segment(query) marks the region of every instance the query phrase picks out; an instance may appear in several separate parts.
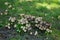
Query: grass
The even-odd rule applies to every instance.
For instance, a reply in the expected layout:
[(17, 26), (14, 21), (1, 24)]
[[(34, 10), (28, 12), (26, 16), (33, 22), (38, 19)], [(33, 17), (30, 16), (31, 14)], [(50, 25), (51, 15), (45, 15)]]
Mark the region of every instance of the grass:
[[(19, 18), (18, 15), (23, 13), (24, 14), (28, 14), (36, 16), (40, 16), (44, 18), (42, 19), (50, 23), (51, 25), (52, 31), (54, 31), (50, 34), (54, 39), (55, 40), (60, 40), (60, 16), (59, 18), (60, 14), (60, 1), (58, 0), (36, 0), (38, 1), (34, 0), (30, 1), (31, 0), (25, 1), (23, 1), (19, 0), (21, 1), (15, 0), (17, 1), (11, 0), (13, 1), (9, 0), (0, 0), (0, 12), (1, 10), (0, 14), (1, 12), (4, 13), (4, 10), (7, 9), (8, 9), (8, 15), (2, 14), (4, 15), (0, 15), (0, 25), (3, 26), (4, 26), (8, 23), (9, 23), (8, 19), (10, 16), (14, 16), (18, 19)], [(4, 1), (5, 2), (8, 1), (13, 7), (14, 8), (16, 9), (14, 10), (13, 10), (10, 8), (9, 10), (8, 6), (4, 5)], [(9, 39), (11, 40), (15, 40), (15, 38), (11, 38), (13, 39)], [(17, 29), (19, 29), (18, 27)], [(48, 35), (49, 37), (49, 34)], [(17, 39), (16, 38), (16, 40), (17, 40)]]

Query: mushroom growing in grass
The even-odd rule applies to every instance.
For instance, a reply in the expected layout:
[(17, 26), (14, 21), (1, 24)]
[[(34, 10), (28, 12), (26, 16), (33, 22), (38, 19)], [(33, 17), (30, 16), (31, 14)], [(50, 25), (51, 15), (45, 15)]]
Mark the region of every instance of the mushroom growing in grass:
[[(13, 23), (11, 24), (7, 24), (10, 25), (11, 25), (16, 22), (15, 21), (17, 21), (17, 24), (21, 25), (18, 27), (18, 31), (21, 31), (22, 29), (22, 31), (31, 35), (35, 35), (35, 36), (39, 34), (39, 32), (43, 31), (43, 32), (47, 31), (48, 32), (52, 32), (50, 29), (50, 24), (47, 22), (42, 20), (42, 17), (38, 17), (30, 15), (21, 14), (20, 16), (21, 18), (17, 20), (16, 19), (16, 17), (11, 17), (10, 16), (9, 21)], [(16, 24), (13, 25), (15, 29), (16, 27), (17, 29), (17, 25)], [(9, 26), (8, 28), (10, 28)]]
[[(34, 33), (34, 35), (38, 35), (39, 32), (38, 31), (35, 31), (33, 32), (33, 30), (36, 30), (37, 29), (41, 31), (46, 30), (47, 31), (47, 29), (51, 29), (49, 28), (50, 27), (50, 24), (48, 23), (47, 22), (42, 20), (42, 17), (36, 17), (31, 15), (25, 15), (25, 14), (21, 14), (20, 16), (21, 16), (21, 18), (19, 22), (20, 22), (20, 24), (22, 24), (21, 28), (24, 32), (30, 32), (31, 35)], [(24, 25), (24, 24), (26, 24)], [(35, 32), (35, 33), (34, 33)]]
[(15, 22), (16, 18), (15, 17), (11, 17), (10, 16), (9, 21), (14, 22)]

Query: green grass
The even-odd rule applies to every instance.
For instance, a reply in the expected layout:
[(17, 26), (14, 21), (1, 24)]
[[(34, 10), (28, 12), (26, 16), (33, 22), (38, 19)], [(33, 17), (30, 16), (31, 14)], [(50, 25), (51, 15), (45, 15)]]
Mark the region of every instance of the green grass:
[[(60, 17), (59, 16), (60, 16), (60, 1), (57, 0), (49, 0), (48, 2), (47, 0), (41, 0), (39, 1), (39, 0), (36, 1), (36, 0), (35, 1), (33, 0), (33, 1), (22, 1), (22, 2), (20, 2), (18, 0), (15, 1), (15, 0), (0, 0), (0, 10), (2, 10), (3, 13), (5, 9), (8, 9), (8, 15), (2, 15), (0, 16), (0, 24), (2, 26), (6, 24), (9, 23), (8, 19), (10, 16), (14, 16), (17, 17), (17, 20), (19, 18), (18, 15), (23, 13), (23, 14), (30, 14), (30, 15), (39, 16), (43, 17), (43, 20), (47, 21), (48, 22), (51, 24), (51, 27), (53, 32), (50, 34), (54, 38), (54, 40), (60, 40)], [(7, 7), (6, 5), (4, 5), (4, 2), (7, 1), (13, 6), (13, 8), (15, 8), (15, 10), (9, 9)], [(12, 39), (11, 40), (15, 40), (15, 38)], [(19, 29), (19, 28), (16, 28)], [(59, 18), (58, 17), (59, 17)], [(16, 40), (17, 40), (17, 39)]]

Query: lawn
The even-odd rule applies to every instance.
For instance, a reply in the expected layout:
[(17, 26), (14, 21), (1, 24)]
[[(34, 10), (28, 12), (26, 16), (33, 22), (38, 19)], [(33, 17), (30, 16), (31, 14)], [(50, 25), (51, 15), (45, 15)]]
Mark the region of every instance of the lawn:
[[(0, 40), (60, 40), (60, 0), (0, 0)], [(29, 27), (32, 27), (32, 29), (28, 31), (28, 27), (26, 30), (21, 29), (22, 25), (23, 27), (23, 29), (26, 25), (27, 24), (29, 25), (27, 26), (32, 25)], [(46, 24), (42, 26), (42, 30), (40, 27), (38, 27), (36, 27), (35, 24), (37, 24), (37, 26), (39, 25), (38, 24), (41, 26), (43, 24), (40, 24), (41, 22)], [(37, 23), (35, 23), (36, 18), (39, 22), (40, 23)], [(34, 36), (34, 32), (37, 33), (36, 31), (38, 31), (38, 32), (37, 36), (36, 33)], [(26, 22), (28, 21), (28, 23), (25, 23)], [(34, 21), (31, 20), (34, 19)], [(29, 18), (31, 19), (26, 19)], [(23, 21), (20, 21), (21, 20)], [(48, 26), (45, 26), (46, 25)]]

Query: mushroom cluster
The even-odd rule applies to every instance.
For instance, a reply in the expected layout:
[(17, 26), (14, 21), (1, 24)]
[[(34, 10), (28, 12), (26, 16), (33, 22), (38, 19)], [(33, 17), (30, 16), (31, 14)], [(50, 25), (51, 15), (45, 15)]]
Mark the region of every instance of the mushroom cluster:
[[(35, 31), (32, 29), (45, 30), (49, 32), (51, 32), (51, 30), (49, 30), (50, 29), (50, 24), (47, 22), (42, 20), (42, 17), (35, 17), (35, 16), (31, 16), (31, 15), (20, 14), (21, 19), (20, 20), (18, 20), (18, 23), (21, 24), (21, 28), (24, 32), (29, 32), (31, 34), (37, 35), (38, 34), (38, 31), (36, 30)], [(33, 31), (34, 31), (34, 32)]]
[(11, 29), (11, 27), (15, 28), (16, 26), (16, 17), (9, 17), (8, 22), (5, 26), (6, 28)]
[(30, 15), (20, 14), (20, 18), (18, 19), (15, 18), (17, 17), (10, 17), (9, 19), (10, 23), (9, 23), (5, 26), (9, 28), (7, 29), (10, 29), (12, 25), (14, 29), (15, 28), (17, 27), (16, 23), (17, 24), (21, 25), (19, 27), (19, 31), (18, 29), (16, 30), (20, 32), (22, 29), (22, 31), (28, 33), (32, 35), (36, 35), (39, 34), (39, 31), (43, 31), (46, 32), (44, 31), (51, 32), (53, 31), (49, 29), (52, 27), (50, 27), (50, 23), (47, 22), (42, 20), (42, 17), (38, 17)]
[(4, 2), (4, 6), (8, 7), (7, 8), (3, 10), (1, 10), (0, 15), (8, 15), (9, 11), (8, 13), (9, 10), (14, 10), (15, 9), (12, 4), (8, 2)]

